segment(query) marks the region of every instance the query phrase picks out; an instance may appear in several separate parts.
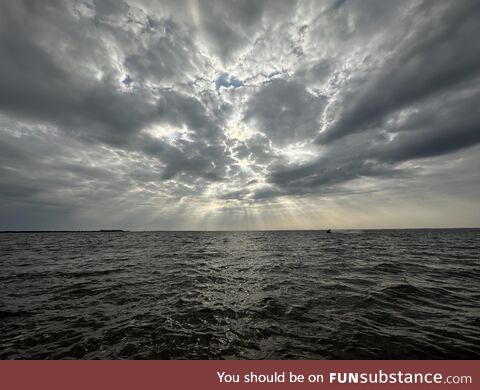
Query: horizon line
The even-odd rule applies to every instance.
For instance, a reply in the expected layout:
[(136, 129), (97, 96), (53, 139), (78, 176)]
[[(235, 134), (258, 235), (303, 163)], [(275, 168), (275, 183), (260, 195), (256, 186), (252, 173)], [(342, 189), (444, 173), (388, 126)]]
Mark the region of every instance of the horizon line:
[(388, 230), (469, 230), (467, 229), (474, 230), (480, 229), (480, 227), (397, 227), (392, 227), (388, 228), (328, 228), (306, 229), (154, 229), (150, 230), (130, 229), (105, 229), (75, 230), (71, 229), (49, 230), (0, 230), (0, 233), (83, 233), (119, 233), (152, 232), (260, 232), (305, 231), (324, 231), (328, 230), (335, 231), (354, 231), (358, 230), (363, 231)]

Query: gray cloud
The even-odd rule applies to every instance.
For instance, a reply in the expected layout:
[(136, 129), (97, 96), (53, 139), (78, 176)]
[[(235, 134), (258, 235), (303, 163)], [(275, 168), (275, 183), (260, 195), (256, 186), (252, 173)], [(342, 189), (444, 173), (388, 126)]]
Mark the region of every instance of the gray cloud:
[(241, 49), (245, 49), (249, 44), (253, 43), (264, 27), (262, 24), (262, 18), (268, 18), (271, 23), (279, 18), (283, 18), (288, 17), (295, 6), (296, 1), (280, 0), (265, 0), (223, 1), (207, 0), (202, 2), (193, 2), (195, 8), (194, 12), (198, 12), (198, 16), (200, 24), (200, 31), (204, 34), (207, 46), (218, 56), (221, 61), (226, 62), (231, 61), (233, 55)]
[(475, 78), (480, 72), (480, 58), (477, 54), (480, 50), (480, 41), (470, 38), (480, 34), (480, 27), (477, 21), (480, 10), (480, 5), (475, 1), (459, 1), (454, 8), (443, 3), (433, 2), (424, 2), (418, 10), (420, 20), (418, 30), (406, 38), (385, 62), (359, 80), (355, 80), (351, 89), (341, 101), (341, 115), (319, 135), (319, 142), (325, 143), (369, 127), (381, 125), (385, 117), (391, 113), (433, 96), (456, 86), (460, 82)]
[(155, 82), (179, 82), (189, 77), (189, 75), (194, 74), (197, 67), (201, 66), (201, 58), (198, 57), (198, 50), (187, 29), (183, 29), (172, 20), (165, 20), (153, 21), (149, 19), (147, 29), (143, 34), (142, 44), (135, 48), (135, 51), (127, 55), (124, 61), (124, 65), (132, 76), (132, 80), (155, 80)]
[(352, 201), (362, 199), (365, 208), (375, 209), (363, 193), (418, 202), (426, 195), (453, 200), (467, 224), (473, 216), (470, 206), (480, 190), (475, 182), (480, 136), (480, 118), (477, 107), (480, 95), (479, 3), (472, 0), (444, 1), (408, 0), (392, 3), (379, 0), (360, 1), (188, 1), (107, 0), (43, 1), (25, 0), (0, 4), (0, 229), (61, 228), (96, 228), (108, 224), (136, 228), (200, 228), (207, 220), (210, 228), (219, 228), (233, 209), (238, 216), (255, 211), (258, 221), (276, 214), (298, 219), (295, 209), (280, 209), (287, 204), (339, 197)]
[(253, 126), (257, 126), (259, 131), (265, 134), (276, 143), (282, 146), (291, 142), (300, 141), (308, 142), (319, 131), (320, 125), (320, 117), (325, 104), (325, 100), (323, 96), (316, 96), (307, 91), (305, 86), (299, 83), (292, 81), (287, 81), (280, 79), (275, 79), (264, 86), (251, 98), (247, 104), (244, 120), (248, 122), (252, 122)]

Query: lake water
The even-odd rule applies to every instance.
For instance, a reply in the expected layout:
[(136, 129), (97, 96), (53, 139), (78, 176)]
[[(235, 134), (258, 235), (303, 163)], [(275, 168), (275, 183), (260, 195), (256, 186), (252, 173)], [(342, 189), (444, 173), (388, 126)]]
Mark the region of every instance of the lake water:
[(330, 234), (320, 231), (238, 232), (10, 233), (0, 233), (0, 358), (5, 359), (399, 359), (480, 358), (480, 230), (387, 230), (383, 231), (336, 231)]

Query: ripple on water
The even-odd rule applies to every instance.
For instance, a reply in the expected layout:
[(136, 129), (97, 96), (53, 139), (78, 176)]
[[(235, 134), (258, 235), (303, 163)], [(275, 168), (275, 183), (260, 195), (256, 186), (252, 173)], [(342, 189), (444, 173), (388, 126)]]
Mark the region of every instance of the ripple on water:
[(480, 230), (399, 231), (345, 231), (327, 235), (323, 232), (155, 232), (106, 234), (100, 233), (0, 234), (0, 282), (3, 288), (0, 303), (0, 359), (196, 359), (213, 358), (217, 359), (430, 358), (480, 358), (480, 313), (478, 307), (480, 296)]

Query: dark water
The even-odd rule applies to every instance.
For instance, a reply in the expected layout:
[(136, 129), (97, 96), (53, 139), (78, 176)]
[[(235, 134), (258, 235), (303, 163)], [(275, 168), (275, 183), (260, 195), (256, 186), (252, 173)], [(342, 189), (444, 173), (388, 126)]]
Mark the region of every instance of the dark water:
[(72, 233), (0, 234), (0, 358), (7, 359), (178, 359), (182, 358), (245, 359), (480, 358), (480, 230), (424, 231), (302, 232), (224, 232)]

